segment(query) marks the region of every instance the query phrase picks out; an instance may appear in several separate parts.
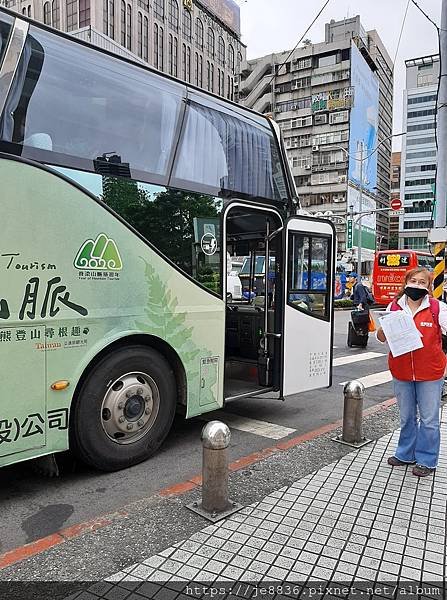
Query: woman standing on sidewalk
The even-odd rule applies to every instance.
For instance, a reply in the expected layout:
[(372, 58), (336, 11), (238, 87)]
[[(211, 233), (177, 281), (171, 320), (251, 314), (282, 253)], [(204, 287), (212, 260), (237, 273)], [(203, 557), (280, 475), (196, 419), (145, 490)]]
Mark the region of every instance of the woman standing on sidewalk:
[[(420, 477), (430, 475), (437, 467), (440, 444), (440, 428), (439, 413), (446, 363), (446, 357), (442, 350), (441, 330), (447, 331), (447, 305), (431, 297), (432, 287), (432, 275), (427, 269), (418, 267), (407, 272), (401, 290), (395, 300), (388, 305), (387, 311), (402, 310), (411, 315), (421, 335), (423, 348), (395, 357), (389, 354), (388, 363), (393, 378), (394, 390), (399, 405), (401, 430), (397, 447), (394, 456), (388, 457), (388, 465), (399, 466), (417, 463), (413, 469), (413, 474)], [(383, 331), (380, 327), (377, 332), (377, 339), (382, 342), (387, 341)], [(419, 410), (419, 423), (416, 417)]]

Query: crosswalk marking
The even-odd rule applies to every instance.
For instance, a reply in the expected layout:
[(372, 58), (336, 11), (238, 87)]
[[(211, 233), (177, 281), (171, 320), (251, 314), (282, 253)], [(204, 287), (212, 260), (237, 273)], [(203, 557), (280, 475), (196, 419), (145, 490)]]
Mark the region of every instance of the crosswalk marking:
[[(363, 377), (355, 378), (355, 379), (363, 384), (365, 388), (373, 387), (374, 386), (389, 382), (393, 379), (389, 370), (385, 371), (374, 373)], [(345, 385), (348, 381), (344, 381), (338, 385)]]
[(339, 357), (333, 360), (333, 366), (339, 366), (371, 359), (386, 355), (384, 353), (372, 352), (364, 352), (366, 353), (348, 355)]
[(215, 420), (216, 418), (224, 422), (231, 428), (268, 438), (278, 440), (288, 436), (297, 430), (290, 428), (267, 422), (240, 416), (235, 414), (219, 411), (218, 413), (209, 413), (201, 416), (201, 420), (210, 421)]

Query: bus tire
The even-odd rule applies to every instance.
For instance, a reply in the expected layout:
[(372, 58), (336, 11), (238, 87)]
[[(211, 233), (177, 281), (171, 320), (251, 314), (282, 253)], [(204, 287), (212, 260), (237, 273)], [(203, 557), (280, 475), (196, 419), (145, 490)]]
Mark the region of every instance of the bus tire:
[(103, 471), (116, 471), (144, 461), (158, 449), (169, 432), (175, 415), (177, 390), (175, 378), (172, 368), (161, 354), (149, 347), (135, 345), (119, 349), (104, 357), (87, 376), (74, 403), (70, 419), (70, 445), (77, 457), (89, 465)]

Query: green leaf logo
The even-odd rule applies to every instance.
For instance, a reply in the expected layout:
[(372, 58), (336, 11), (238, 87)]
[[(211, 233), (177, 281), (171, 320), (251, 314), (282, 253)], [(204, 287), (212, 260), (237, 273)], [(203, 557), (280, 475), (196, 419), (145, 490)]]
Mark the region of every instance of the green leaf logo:
[(97, 236), (96, 240), (88, 240), (84, 242), (77, 254), (74, 263), (75, 268), (87, 270), (98, 270), (117, 271), (122, 270), (122, 261), (117, 246), (113, 239), (109, 238), (103, 233)]

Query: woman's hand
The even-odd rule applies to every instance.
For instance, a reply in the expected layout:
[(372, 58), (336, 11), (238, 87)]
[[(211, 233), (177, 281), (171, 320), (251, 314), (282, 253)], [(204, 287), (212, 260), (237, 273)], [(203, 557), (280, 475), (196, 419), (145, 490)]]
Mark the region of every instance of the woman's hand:
[(377, 330), (377, 337), (381, 342), (385, 342), (386, 341), (386, 337), (384, 333), (382, 328), (380, 326)]

